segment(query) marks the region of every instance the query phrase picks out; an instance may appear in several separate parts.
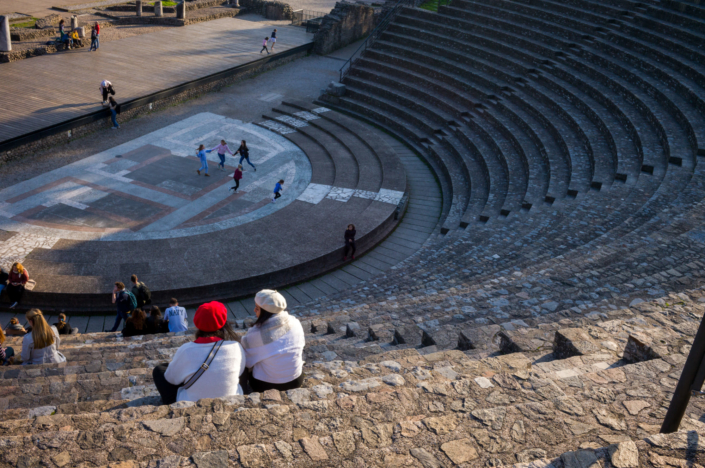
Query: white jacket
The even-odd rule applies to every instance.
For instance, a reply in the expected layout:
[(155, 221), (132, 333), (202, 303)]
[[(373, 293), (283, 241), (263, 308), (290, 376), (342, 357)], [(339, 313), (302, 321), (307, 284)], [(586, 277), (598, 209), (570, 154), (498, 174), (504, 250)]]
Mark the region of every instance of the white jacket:
[[(226, 341), (221, 347), (210, 366), (189, 389), (178, 388), (177, 401), (196, 401), (203, 398), (215, 398), (243, 394), (239, 379), (245, 368), (244, 352), (240, 343), (232, 341)], [(167, 369), (164, 376), (167, 381), (175, 385), (183, 384), (196, 372), (205, 361), (214, 344), (215, 343), (198, 343), (190, 342), (179, 347)]]
[(58, 351), (60, 344), (60, 336), (56, 327), (51, 325), (51, 329), (54, 335), (54, 344), (41, 349), (35, 349), (32, 333), (30, 332), (23, 336), (21, 358), (22, 356), (23, 365), (32, 364), (36, 364), (57, 363), (66, 362), (66, 358)]
[(303, 369), (303, 351), (305, 344), (305, 337), (302, 325), (296, 318), (283, 311), (268, 320), (260, 326), (252, 326), (242, 340), (246, 355), (246, 366), (253, 369), (252, 375), (256, 379), (264, 382), (278, 384), (287, 383), (298, 378), (301, 374)]

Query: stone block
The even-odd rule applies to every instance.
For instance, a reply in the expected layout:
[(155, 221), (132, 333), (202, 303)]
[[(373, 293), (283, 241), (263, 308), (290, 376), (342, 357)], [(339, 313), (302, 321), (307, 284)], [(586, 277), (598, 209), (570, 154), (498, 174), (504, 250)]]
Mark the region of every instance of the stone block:
[(536, 347), (532, 342), (530, 338), (520, 333), (502, 330), (495, 335), (497, 341), (502, 354), (508, 354), (532, 351), (536, 351)]
[(186, 19), (186, 6), (185, 2), (182, 1), (181, 3), (177, 4), (176, 11), (176, 15), (177, 19)]
[(631, 363), (640, 362), (656, 359), (660, 359), (661, 357), (660, 353), (653, 347), (650, 340), (646, 337), (642, 335), (642, 336), (629, 335), (628, 341), (624, 351), (623, 357), (626, 361)]
[(142, 1), (140, 0), (136, 0), (135, 5), (136, 16), (141, 17), (143, 12), (142, 6)]
[(9, 24), (9, 20), (7, 16), (0, 16), (0, 52), (8, 52), (12, 51), (10, 30)]
[(163, 15), (163, 5), (161, 0), (155, 1), (154, 8), (155, 17), (162, 17)]
[(575, 356), (580, 356), (592, 354), (599, 352), (600, 348), (594, 343), (586, 332), (580, 328), (570, 328), (556, 331), (554, 339), (553, 350), (554, 354), (557, 359), (564, 359)]
[(78, 28), (78, 17), (75, 15), (73, 15), (70, 20), (71, 22), (71, 30)]
[(328, 87), (327, 89), (327, 93), (332, 95), (335, 96), (340, 97), (344, 96), (346, 91), (346, 87), (344, 84), (335, 82), (331, 82)]

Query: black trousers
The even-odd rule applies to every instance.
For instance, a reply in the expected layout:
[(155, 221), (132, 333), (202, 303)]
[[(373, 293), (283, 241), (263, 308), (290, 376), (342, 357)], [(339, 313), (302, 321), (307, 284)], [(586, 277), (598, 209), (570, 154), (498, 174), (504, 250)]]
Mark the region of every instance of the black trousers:
[(356, 251), (355, 241), (346, 243), (344, 250), (344, 255), (345, 257), (350, 256), (354, 256)]
[(299, 388), (302, 386), (305, 376), (303, 372), (298, 378), (286, 383), (279, 384), (266, 382), (254, 378), (250, 371), (247, 369), (243, 375), (243, 381), (246, 374), (248, 376), (249, 386), (252, 392), (257, 392), (261, 393), (267, 390), (275, 389), (274, 390), (284, 391)]
[(156, 387), (159, 392), (163, 402), (166, 406), (175, 403), (177, 400), (177, 393), (180, 386), (172, 384), (165, 379), (164, 375), (168, 367), (168, 363), (163, 363), (155, 367), (153, 371), (153, 379)]
[(231, 188), (232, 190), (237, 191), (237, 190), (239, 187), (239, 180), (237, 179), (234, 180), (235, 186)]
[(9, 284), (6, 288), (7, 293), (9, 299), (11, 303), (17, 302), (19, 303), (24, 295), (25, 289), (24, 285), (15, 285)]

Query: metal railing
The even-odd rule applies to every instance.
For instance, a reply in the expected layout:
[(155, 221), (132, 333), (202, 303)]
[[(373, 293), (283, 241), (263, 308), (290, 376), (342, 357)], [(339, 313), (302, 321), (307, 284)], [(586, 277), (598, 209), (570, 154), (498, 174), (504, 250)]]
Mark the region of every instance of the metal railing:
[(351, 56), (340, 69), (340, 82), (342, 82), (356, 60), (370, 47), (374, 44), (375, 40), (379, 38), (396, 16), (402, 7), (413, 6), (416, 4), (415, 0), (399, 0), (389, 11), (365, 40)]
[(328, 13), (310, 10), (300, 9), (302, 10), (294, 10), (291, 24), (299, 26), (302, 25), (306, 25), (305, 23), (311, 22), (320, 23), (323, 17), (327, 15)]

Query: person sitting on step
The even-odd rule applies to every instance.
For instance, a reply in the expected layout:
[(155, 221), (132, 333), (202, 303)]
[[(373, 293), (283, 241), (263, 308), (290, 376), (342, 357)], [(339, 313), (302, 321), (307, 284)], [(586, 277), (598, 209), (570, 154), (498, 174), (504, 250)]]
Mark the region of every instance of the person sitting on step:
[(34, 364), (41, 364), (66, 362), (66, 358), (58, 351), (60, 344), (60, 338), (58, 330), (53, 326), (49, 326), (42, 313), (39, 309), (33, 308), (26, 313), (26, 318), (32, 328), (31, 332), (26, 334), (23, 339), (21, 354), (23, 365)]
[(270, 389), (287, 390), (301, 387), (304, 379), (303, 368), (303, 350), (305, 343), (304, 332), (301, 324), (298, 319), (290, 315), (286, 311), (287, 304), (285, 298), (275, 290), (261, 290), (255, 297), (255, 313), (258, 319), (241, 340), (246, 356), (246, 363), (249, 373), (249, 384), (253, 392), (263, 392)]
[(123, 337), (130, 337), (148, 334), (147, 320), (146, 313), (140, 308), (133, 310), (130, 317), (126, 321), (122, 333)]
[(10, 322), (6, 330), (7, 336), (24, 336), (28, 331), (21, 325), (16, 317), (10, 318)]
[(6, 337), (1, 327), (0, 328), (0, 365), (10, 365), (14, 364), (14, 357), (15, 355), (14, 348), (10, 347), (5, 347), (2, 345), (6, 342)]
[(60, 335), (63, 334), (78, 334), (79, 331), (78, 328), (73, 328), (68, 324), (66, 320), (67, 318), (65, 314), (61, 313), (58, 317), (59, 321), (53, 325), (57, 328)]
[(245, 369), (244, 352), (238, 338), (227, 321), (228, 311), (222, 303), (214, 301), (200, 306), (195, 313), (193, 321), (197, 329), (194, 341), (179, 347), (170, 363), (158, 365), (153, 372), (154, 383), (162, 398), (163, 403), (168, 405), (178, 401), (196, 401), (203, 398), (217, 398), (244, 394), (239, 380)]
[(152, 306), (149, 310), (149, 315), (147, 318), (147, 334), (153, 334), (164, 333), (168, 332), (168, 326), (163, 317), (159, 307), (157, 306)]

